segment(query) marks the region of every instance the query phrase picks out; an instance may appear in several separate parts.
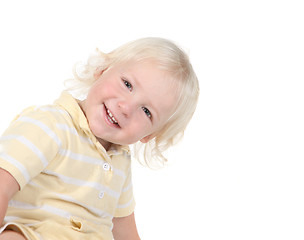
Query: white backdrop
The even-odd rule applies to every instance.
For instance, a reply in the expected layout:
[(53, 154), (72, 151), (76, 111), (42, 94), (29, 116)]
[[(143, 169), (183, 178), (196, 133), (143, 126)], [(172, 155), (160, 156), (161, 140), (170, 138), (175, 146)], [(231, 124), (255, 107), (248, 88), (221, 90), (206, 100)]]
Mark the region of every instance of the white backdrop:
[(51, 103), (58, 97), (63, 88), (63, 81), (72, 76), (71, 70), (75, 62), (83, 60), (98, 47), (103, 51), (107, 52), (126, 42), (140, 37), (153, 36), (168, 38), (177, 42), (188, 52), (200, 81), (201, 95), (197, 111), (186, 132), (184, 140), (168, 154), (172, 164), (161, 171), (153, 171), (134, 164), (134, 186), (137, 203), (136, 216), (139, 232), (143, 240), (168, 239), (204, 239), (209, 240), (236, 239), (304, 239), (303, 149), (304, 139), (304, 89), (303, 85), (304, 41), (304, 22), (302, 1), (287, 0), (277, 1), (264, 0), (248, 1), (234, 0), (230, 1), (160, 0), (72, 1), (11, 0), (0, 2), (0, 100), (1, 108), (0, 129), (2, 133), (16, 113), (29, 105)]

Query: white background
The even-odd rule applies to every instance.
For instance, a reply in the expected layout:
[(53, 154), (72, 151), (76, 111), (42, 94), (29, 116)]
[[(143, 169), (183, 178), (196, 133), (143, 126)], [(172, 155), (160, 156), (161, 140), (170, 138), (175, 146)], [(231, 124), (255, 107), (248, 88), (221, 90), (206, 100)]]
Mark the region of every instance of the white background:
[(302, 1), (286, 0), (226, 1), (222, 0), (198, 1), (159, 0), (149, 1), (141, 0), (76, 1), (9, 0), (0, 2), (0, 100), (1, 108), (0, 129), (2, 133), (12, 118), (25, 107), (34, 104), (52, 103), (64, 88), (63, 81), (71, 77), (73, 64), (80, 60), (84, 60), (98, 47), (103, 51), (108, 52), (126, 42), (140, 37), (153, 36), (168, 38), (177, 42), (188, 52), (200, 81), (201, 95), (197, 111), (186, 132), (184, 140), (169, 153), (171, 165), (160, 171), (149, 170), (134, 163), (134, 185), (137, 204), (136, 215), (139, 232), (143, 240), (168, 239), (204, 239), (208, 240), (231, 239), (304, 239), (304, 197), (303, 193), (304, 95), (303, 79), (304, 73), (304, 22)]

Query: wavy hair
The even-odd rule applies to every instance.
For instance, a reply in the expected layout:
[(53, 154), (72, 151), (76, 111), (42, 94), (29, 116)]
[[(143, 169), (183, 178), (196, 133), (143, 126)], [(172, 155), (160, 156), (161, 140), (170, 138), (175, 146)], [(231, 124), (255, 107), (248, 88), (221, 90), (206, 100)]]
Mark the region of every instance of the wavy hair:
[(97, 49), (95, 54), (90, 56), (86, 64), (76, 64), (73, 70), (74, 78), (67, 81), (68, 90), (72, 93), (73, 96), (79, 99), (85, 99), (90, 88), (96, 80), (95, 75), (96, 71), (102, 71), (110, 68), (116, 64), (131, 61), (140, 61), (151, 60), (159, 66), (163, 70), (167, 72), (174, 81), (175, 87), (172, 91), (178, 91), (178, 102), (174, 113), (164, 126), (157, 132), (155, 137), (145, 144), (140, 142), (134, 144), (134, 154), (136, 159), (141, 163), (150, 167), (163, 166), (167, 161), (163, 154), (167, 149), (177, 143), (183, 136), (185, 130), (195, 111), (199, 95), (199, 85), (198, 80), (187, 55), (181, 48), (171, 41), (161, 38), (151, 38), (140, 39), (127, 43), (107, 54), (102, 52)]

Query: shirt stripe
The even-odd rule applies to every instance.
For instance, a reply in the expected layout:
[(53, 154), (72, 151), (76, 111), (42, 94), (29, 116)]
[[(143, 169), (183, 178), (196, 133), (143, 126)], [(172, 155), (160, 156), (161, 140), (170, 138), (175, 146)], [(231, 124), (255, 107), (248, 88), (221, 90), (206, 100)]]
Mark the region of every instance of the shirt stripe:
[(30, 179), (30, 176), (27, 170), (24, 165), (12, 157), (8, 155), (5, 153), (0, 153), (0, 158), (4, 159), (5, 160), (16, 167), (22, 174), (26, 180), (27, 181), (31, 180)]
[(56, 142), (59, 147), (62, 145), (61, 141), (55, 133), (46, 125), (40, 121), (24, 116), (20, 117), (16, 120), (19, 121), (26, 122), (34, 124), (39, 127), (48, 135)]
[(108, 187), (102, 185), (96, 182), (94, 182), (86, 181), (70, 177), (65, 176), (48, 170), (44, 170), (43, 173), (54, 176), (58, 177), (61, 181), (70, 184), (75, 185), (81, 187), (85, 186), (86, 187), (90, 187), (95, 189), (99, 191), (103, 191), (110, 195), (111, 196), (116, 198), (117, 199), (119, 198), (120, 194), (117, 192), (113, 190)]
[(12, 135), (8, 135), (0, 138), (0, 141), (11, 140), (17, 140), (23, 144), (27, 147), (38, 156), (42, 163), (45, 168), (48, 164), (48, 162), (46, 158), (42, 152), (30, 141), (23, 136)]
[(99, 158), (95, 158), (87, 156), (83, 154), (81, 154), (75, 153), (70, 150), (66, 149), (60, 149), (59, 154), (61, 154), (63, 156), (71, 158), (75, 160), (80, 161), (87, 163), (98, 165), (99, 165), (105, 162), (103, 160)]

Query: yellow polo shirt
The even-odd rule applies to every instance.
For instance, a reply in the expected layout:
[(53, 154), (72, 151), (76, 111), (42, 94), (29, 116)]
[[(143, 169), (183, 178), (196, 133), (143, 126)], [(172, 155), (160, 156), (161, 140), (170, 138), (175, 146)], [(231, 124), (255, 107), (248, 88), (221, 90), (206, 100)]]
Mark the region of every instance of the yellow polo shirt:
[(16, 117), (0, 139), (0, 167), (11, 173), (19, 184), (21, 189), (9, 203), (9, 207), (2, 228), (13, 229), (20, 231), (29, 239), (67, 239), (71, 240), (84, 239), (112, 239), (112, 218), (127, 216), (133, 212), (135, 205), (131, 177), (131, 163), (129, 150), (127, 146), (114, 146), (109, 151), (105, 150), (92, 133), (85, 117), (76, 100), (66, 92), (63, 92), (60, 98), (52, 105), (28, 108)]

